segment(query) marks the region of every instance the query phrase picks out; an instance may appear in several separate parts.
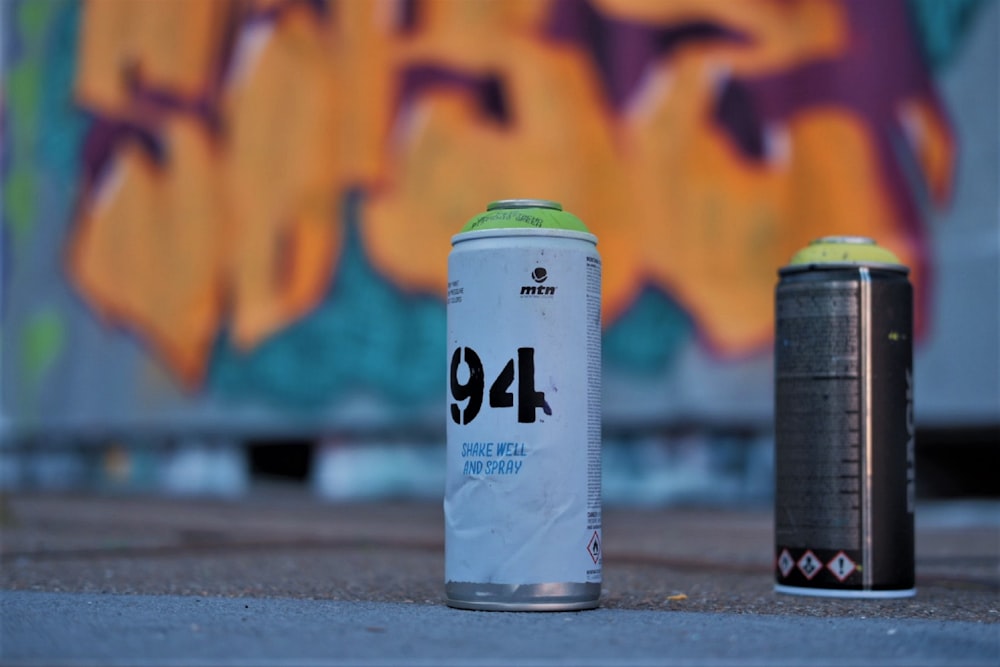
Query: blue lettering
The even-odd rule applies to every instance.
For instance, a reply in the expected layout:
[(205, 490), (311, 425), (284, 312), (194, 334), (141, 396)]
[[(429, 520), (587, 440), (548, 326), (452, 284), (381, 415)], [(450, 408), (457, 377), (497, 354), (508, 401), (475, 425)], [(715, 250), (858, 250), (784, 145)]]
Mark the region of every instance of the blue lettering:
[(520, 457), (525, 457), (525, 447), (524, 443), (512, 442), (497, 443), (496, 458), (515, 456)]
[(493, 457), (493, 450), (494, 442), (489, 442), (485, 443), (479, 442), (463, 442), (462, 445), (461, 455), (463, 458), (480, 456), (489, 457)]
[(519, 473), (523, 462), (510, 460), (491, 460), (486, 462), (485, 471), (485, 475), (515, 475)]

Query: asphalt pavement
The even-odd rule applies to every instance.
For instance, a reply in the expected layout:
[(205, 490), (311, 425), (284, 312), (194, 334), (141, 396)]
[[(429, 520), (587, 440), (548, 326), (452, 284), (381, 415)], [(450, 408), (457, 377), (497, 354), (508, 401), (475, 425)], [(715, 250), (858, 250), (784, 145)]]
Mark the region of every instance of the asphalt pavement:
[(271, 492), (233, 501), (117, 496), (12, 495), (4, 498), (0, 528), (0, 665), (670, 665), (1000, 665), (1000, 502), (928, 502), (918, 507), (917, 596), (899, 600), (843, 600), (783, 595), (773, 592), (770, 508), (606, 508), (604, 526), (604, 588), (599, 610), (555, 613), (472, 612), (450, 609), (443, 602), (443, 526), (440, 503), (332, 504), (301, 494)]

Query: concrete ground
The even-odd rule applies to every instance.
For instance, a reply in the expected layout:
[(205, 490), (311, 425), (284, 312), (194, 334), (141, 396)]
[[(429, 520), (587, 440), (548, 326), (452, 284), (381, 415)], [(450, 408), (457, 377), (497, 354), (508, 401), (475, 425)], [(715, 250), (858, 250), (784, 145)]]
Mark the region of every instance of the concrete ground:
[(918, 506), (918, 596), (899, 600), (840, 600), (782, 595), (772, 592), (771, 509), (606, 509), (604, 523), (604, 592), (599, 611), (525, 614), (458, 611), (443, 604), (443, 525), (440, 503), (331, 504), (301, 494), (270, 490), (239, 501), (18, 494), (4, 498), (0, 528), (0, 664), (7, 665), (320, 665), (490, 665), (495, 664), (608, 665), (1000, 665), (1000, 502), (940, 502)]

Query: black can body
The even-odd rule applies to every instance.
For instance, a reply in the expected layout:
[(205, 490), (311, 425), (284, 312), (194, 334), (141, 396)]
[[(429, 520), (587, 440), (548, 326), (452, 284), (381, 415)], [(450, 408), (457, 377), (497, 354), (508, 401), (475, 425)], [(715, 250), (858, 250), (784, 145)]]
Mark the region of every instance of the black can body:
[(841, 597), (904, 597), (915, 593), (914, 540), (915, 488), (912, 341), (912, 290), (904, 267), (813, 265), (784, 267), (776, 292), (775, 382), (776, 487), (775, 492), (776, 589), (780, 592)]

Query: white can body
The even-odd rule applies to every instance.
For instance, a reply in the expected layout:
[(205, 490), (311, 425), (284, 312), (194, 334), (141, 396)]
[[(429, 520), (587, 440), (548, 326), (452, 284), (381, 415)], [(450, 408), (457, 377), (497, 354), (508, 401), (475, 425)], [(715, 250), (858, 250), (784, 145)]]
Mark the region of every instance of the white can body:
[(459, 234), (449, 257), (447, 467), (444, 509), (446, 528), (446, 586), (449, 605), (480, 609), (577, 609), (596, 606), (601, 584), (601, 351), (600, 302), (601, 265), (592, 234), (564, 230), (498, 229)]

